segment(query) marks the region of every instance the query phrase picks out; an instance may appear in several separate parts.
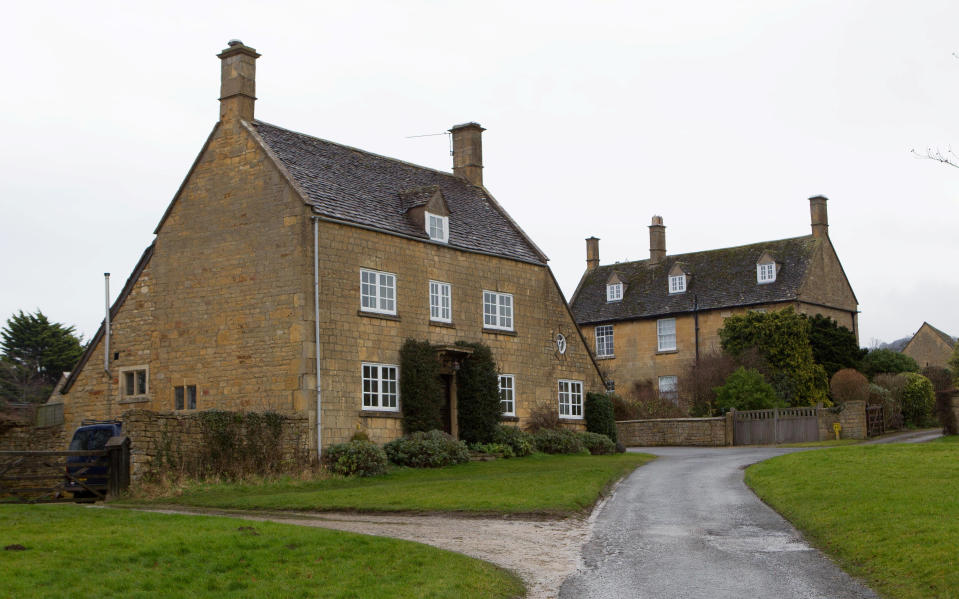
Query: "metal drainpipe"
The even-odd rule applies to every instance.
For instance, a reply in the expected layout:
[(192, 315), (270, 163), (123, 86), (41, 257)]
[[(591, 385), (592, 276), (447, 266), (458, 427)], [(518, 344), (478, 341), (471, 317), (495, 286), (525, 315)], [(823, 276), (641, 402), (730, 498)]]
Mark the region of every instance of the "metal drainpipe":
[(319, 460), (322, 450), (322, 417), (321, 385), (320, 374), (321, 370), (320, 349), (319, 301), (319, 271), (318, 248), (318, 219), (313, 216), (314, 255), (314, 303), (315, 343), (315, 358), (316, 404), (317, 446), (317, 457)]
[(694, 320), (695, 352), (695, 357), (697, 362), (699, 361), (700, 353), (700, 347), (699, 339), (700, 333), (698, 313), (698, 296), (694, 294)]

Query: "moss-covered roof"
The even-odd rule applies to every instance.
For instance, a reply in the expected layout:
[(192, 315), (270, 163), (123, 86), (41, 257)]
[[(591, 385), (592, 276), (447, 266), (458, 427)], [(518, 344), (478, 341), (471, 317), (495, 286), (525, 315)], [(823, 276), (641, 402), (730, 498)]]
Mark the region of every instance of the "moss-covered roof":
[[(572, 301), (573, 315), (580, 324), (651, 317), (686, 312), (789, 301), (797, 299), (817, 243), (815, 238), (810, 235), (800, 237), (727, 248), (667, 256), (661, 263), (653, 264), (646, 260), (600, 266), (586, 273)], [(756, 263), (765, 252), (772, 256), (778, 266), (775, 282), (758, 284)], [(686, 292), (669, 294), (668, 273), (677, 262), (687, 274)], [(622, 302), (606, 302), (606, 282), (614, 272), (624, 281)]]

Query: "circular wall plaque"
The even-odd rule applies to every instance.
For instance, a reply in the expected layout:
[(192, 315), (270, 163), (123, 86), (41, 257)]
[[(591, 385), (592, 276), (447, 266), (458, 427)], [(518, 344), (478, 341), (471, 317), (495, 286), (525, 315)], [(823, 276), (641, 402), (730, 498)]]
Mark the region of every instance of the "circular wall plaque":
[(556, 343), (557, 349), (560, 354), (565, 354), (567, 347), (567, 342), (566, 338), (563, 334), (559, 333), (556, 336)]

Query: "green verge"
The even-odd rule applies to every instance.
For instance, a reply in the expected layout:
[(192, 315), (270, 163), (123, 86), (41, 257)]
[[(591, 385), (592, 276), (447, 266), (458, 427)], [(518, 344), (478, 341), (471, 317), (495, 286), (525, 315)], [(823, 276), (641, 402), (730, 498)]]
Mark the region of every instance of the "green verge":
[(124, 504), (174, 504), (222, 509), (329, 510), (499, 513), (562, 516), (589, 509), (610, 485), (639, 466), (653, 459), (651, 455), (627, 453), (601, 456), (536, 454), (523, 458), (476, 462), (436, 469), (393, 468), (387, 475), (364, 478), (336, 478), (314, 481), (281, 480), (259, 484), (201, 484), (188, 488), (183, 494), (170, 497), (123, 500)]
[(959, 437), (949, 437), (936, 442), (921, 444), (866, 445), (792, 454), (775, 458), (749, 467), (746, 471), (746, 481), (760, 497), (800, 529), (812, 543), (836, 559), (846, 571), (865, 580), (883, 596), (906, 599), (958, 597), (959, 593), (959, 570), (956, 566), (959, 543)]
[(522, 596), (525, 588), (515, 576), (486, 562), (412, 542), (307, 527), (204, 516), (182, 516), (86, 508), (70, 505), (0, 506), (0, 546), (21, 545), (25, 550), (0, 550), (0, 593), (3, 597), (140, 598), (224, 598), (245, 597), (294, 598), (497, 597), (502, 598)]

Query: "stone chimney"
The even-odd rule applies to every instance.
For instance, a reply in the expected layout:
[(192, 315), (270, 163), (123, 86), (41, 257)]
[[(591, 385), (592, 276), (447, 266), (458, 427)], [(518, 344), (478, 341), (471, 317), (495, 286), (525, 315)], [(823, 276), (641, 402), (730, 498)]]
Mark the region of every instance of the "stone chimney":
[(255, 88), (255, 61), (260, 55), (253, 48), (246, 46), (239, 40), (230, 40), (227, 48), (217, 55), (221, 60), (220, 121), (224, 123), (241, 119), (252, 122), (254, 116)]
[(827, 198), (823, 196), (816, 196), (809, 198), (810, 206), (812, 235), (816, 238), (828, 238), (828, 226), (827, 203)]
[(650, 253), (649, 264), (657, 264), (663, 261), (666, 255), (665, 230), (663, 223), (663, 218), (657, 215), (652, 217), (651, 224), (649, 227), (650, 243)]
[(599, 263), (599, 239), (593, 236), (586, 239), (586, 255), (587, 271), (590, 271), (598, 267)]
[(455, 125), (449, 130), (452, 135), (453, 159), (453, 170), (454, 174), (463, 178), (472, 184), (478, 186), (483, 186), (482, 168), (482, 143), (481, 136), (484, 129), (476, 122), (470, 122), (465, 124)]

